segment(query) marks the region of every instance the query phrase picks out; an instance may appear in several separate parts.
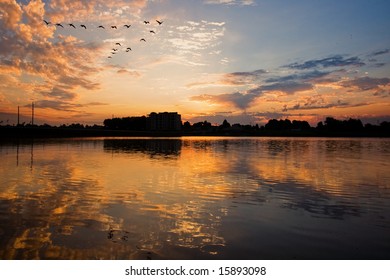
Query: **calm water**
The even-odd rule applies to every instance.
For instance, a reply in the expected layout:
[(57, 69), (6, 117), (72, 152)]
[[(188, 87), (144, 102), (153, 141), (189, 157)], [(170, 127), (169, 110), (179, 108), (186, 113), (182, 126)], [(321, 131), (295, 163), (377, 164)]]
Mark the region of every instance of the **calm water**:
[(68, 139), (0, 144), (0, 259), (383, 259), (390, 259), (390, 139), (262, 138), (184, 138), (161, 139), (145, 138)]

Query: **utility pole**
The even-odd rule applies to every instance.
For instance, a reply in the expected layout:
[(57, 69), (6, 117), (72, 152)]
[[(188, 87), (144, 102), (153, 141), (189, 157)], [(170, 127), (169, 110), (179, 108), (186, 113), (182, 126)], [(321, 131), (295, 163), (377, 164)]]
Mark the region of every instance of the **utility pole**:
[(32, 121), (31, 122), (33, 127), (34, 123), (34, 102), (32, 102)]
[(18, 113), (17, 122), (17, 126), (19, 126), (20, 122), (20, 108), (18, 105)]

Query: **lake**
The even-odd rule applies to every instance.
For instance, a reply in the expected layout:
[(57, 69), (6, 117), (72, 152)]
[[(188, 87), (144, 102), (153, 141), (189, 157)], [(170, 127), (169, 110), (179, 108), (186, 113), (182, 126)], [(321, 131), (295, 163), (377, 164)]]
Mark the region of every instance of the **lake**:
[(179, 138), (95, 138), (28, 140), (0, 143), (0, 259), (247, 259), (390, 259), (390, 139), (372, 138), (308, 138), (183, 137)]

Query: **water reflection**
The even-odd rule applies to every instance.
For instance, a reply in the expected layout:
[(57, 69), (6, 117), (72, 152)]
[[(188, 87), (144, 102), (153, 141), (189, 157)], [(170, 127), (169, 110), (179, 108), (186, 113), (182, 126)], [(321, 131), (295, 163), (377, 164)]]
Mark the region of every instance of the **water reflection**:
[(198, 138), (136, 139), (69, 139), (0, 145), (0, 154), (4, 164), (0, 165), (0, 259), (173, 259), (220, 258), (224, 259), (277, 258), (388, 258), (390, 250), (389, 228), (390, 206), (389, 169), (390, 141), (383, 139), (309, 139), (275, 138)]
[(104, 139), (104, 150), (108, 152), (130, 153), (139, 152), (148, 154), (152, 157), (156, 156), (171, 157), (169, 156), (175, 157), (179, 156), (181, 149), (182, 141), (179, 139), (163, 139), (147, 138), (145, 139)]

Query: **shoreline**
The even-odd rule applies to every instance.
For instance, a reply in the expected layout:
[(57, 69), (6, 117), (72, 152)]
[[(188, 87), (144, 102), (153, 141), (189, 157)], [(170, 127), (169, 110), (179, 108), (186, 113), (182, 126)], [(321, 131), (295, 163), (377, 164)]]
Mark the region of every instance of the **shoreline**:
[(197, 131), (193, 130), (189, 131), (184, 130), (176, 131), (142, 131), (120, 130), (113, 130), (102, 128), (72, 128), (50, 127), (34, 127), (0, 126), (0, 139), (11, 139), (42, 138), (63, 138), (86, 137), (174, 137), (197, 136), (201, 137), (208, 136), (222, 137), (226, 136), (237, 137), (323, 137), (338, 138), (342, 137), (361, 138), (390, 138), (390, 132), (376, 131), (316, 131), (315, 129), (298, 131), (288, 130), (269, 130), (247, 131), (225, 130), (227, 131)]

